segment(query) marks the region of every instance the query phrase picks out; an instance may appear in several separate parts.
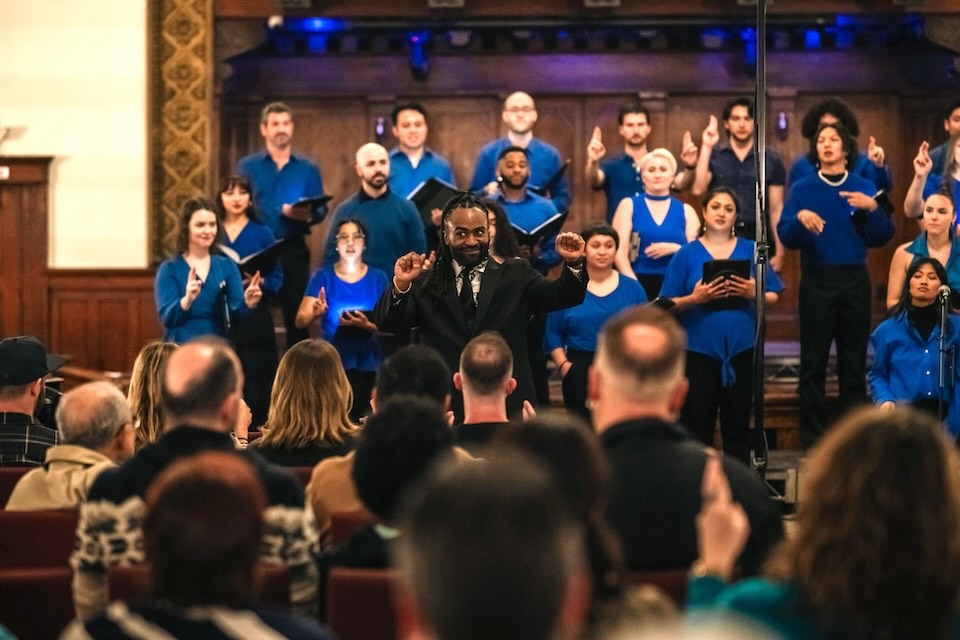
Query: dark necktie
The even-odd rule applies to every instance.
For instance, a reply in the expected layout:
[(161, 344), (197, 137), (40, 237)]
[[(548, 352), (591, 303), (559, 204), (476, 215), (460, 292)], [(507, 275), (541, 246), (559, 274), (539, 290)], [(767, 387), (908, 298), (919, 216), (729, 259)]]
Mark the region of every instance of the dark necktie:
[(472, 284), (470, 278), (470, 267), (463, 267), (460, 273), (461, 287), (459, 297), (461, 307), (468, 326), (472, 328), (472, 322), (475, 317), (476, 311), (476, 306), (474, 301)]

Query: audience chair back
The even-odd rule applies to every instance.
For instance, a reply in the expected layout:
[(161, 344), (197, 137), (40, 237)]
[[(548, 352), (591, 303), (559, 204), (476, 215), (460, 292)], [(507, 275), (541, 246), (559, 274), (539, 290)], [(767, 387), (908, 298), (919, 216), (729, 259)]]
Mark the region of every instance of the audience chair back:
[(391, 595), (396, 572), (388, 569), (358, 569), (337, 567), (330, 570), (327, 587), (327, 624), (339, 640), (399, 640)]
[(73, 571), (65, 564), (61, 567), (53, 567), (9, 569), (0, 569), (0, 620), (16, 638), (37, 640), (53, 640), (59, 637), (64, 628), (74, 618), (71, 584)]
[(378, 521), (375, 515), (365, 509), (356, 509), (358, 510), (338, 511), (332, 512), (330, 518), (330, 541), (332, 546), (337, 546), (345, 542), (357, 531), (365, 526), (376, 523)]
[(23, 475), (36, 467), (0, 467), (0, 508), (5, 507), (16, 484)]
[(14, 511), (0, 510), (0, 569), (68, 568), (70, 555), (74, 547), (78, 518), (78, 512), (65, 510), (35, 511)]

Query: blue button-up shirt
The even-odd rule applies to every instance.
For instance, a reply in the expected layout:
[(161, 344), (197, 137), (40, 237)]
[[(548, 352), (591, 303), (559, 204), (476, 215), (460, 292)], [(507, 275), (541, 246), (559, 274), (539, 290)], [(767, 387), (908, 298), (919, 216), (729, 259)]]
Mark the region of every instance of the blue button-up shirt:
[[(564, 166), (564, 162), (558, 150), (551, 145), (537, 138), (533, 138), (527, 148), (530, 176), (529, 183), (530, 187), (551, 187), (551, 198), (558, 211), (568, 211), (571, 200), (567, 175), (563, 174), (553, 186), (548, 184)], [(473, 178), (469, 187), (470, 191), (479, 192), (489, 183), (497, 179), (497, 163), (500, 153), (512, 144), (507, 136), (490, 142), (482, 148), (478, 157)]]
[(448, 161), (428, 148), (425, 148), (417, 166), (413, 166), (408, 156), (400, 148), (395, 148), (389, 153), (390, 165), (389, 185), (392, 191), (402, 197), (408, 197), (416, 187), (430, 178), (436, 178), (455, 185), (455, 179)]
[[(738, 218), (751, 224), (755, 222), (756, 208), (756, 185), (757, 179), (755, 150), (753, 146), (742, 161), (729, 145), (713, 148), (708, 169), (712, 174), (710, 187), (723, 186), (731, 188), (738, 194), (741, 205)], [(776, 153), (768, 149), (766, 155), (766, 174), (767, 186), (784, 186), (786, 182), (786, 173), (785, 166)]]
[[(301, 198), (323, 195), (322, 179), (317, 165), (305, 157), (294, 154), (283, 168), (278, 170), (277, 165), (265, 150), (242, 158), (238, 163), (237, 168), (238, 172), (248, 177), (252, 183), (254, 203), (263, 220), (271, 229), (277, 238), (300, 235), (310, 232), (307, 225), (283, 216), (281, 212), (283, 204), (292, 204)], [(326, 207), (321, 207), (314, 210), (314, 219), (320, 219)]]
[(642, 179), (642, 175), (633, 158), (626, 153), (622, 153), (602, 162), (600, 166), (604, 174), (604, 181), (601, 188), (605, 191), (607, 202), (607, 213), (606, 218), (608, 222), (612, 221), (617, 206), (622, 199), (646, 193)]
[[(520, 200), (515, 201), (507, 200), (500, 190), (491, 197), (501, 204), (511, 224), (526, 233), (530, 232), (552, 217), (557, 214), (557, 209), (550, 200), (533, 193), (528, 190)], [(531, 266), (544, 273), (561, 261), (560, 255), (556, 250), (556, 233), (549, 238), (545, 237), (540, 242), (540, 254), (538, 259), (531, 256)]]

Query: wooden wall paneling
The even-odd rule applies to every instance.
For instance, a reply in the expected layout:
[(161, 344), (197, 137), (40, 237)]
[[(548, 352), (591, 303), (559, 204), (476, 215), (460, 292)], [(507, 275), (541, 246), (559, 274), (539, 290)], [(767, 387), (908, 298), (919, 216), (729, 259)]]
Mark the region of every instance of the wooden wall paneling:
[(472, 180), (476, 159), (482, 146), (501, 135), (503, 127), (501, 118), (502, 100), (501, 96), (482, 95), (478, 96), (424, 98), (423, 101), (428, 111), (430, 120), (429, 145), (449, 160), (455, 175), (458, 187), (466, 189)]
[(34, 335), (46, 343), (48, 339), (47, 327), (46, 278), (48, 247), (48, 194), (50, 157), (0, 157), (0, 164), (6, 176), (0, 180), (0, 303), (0, 336), (23, 334)]

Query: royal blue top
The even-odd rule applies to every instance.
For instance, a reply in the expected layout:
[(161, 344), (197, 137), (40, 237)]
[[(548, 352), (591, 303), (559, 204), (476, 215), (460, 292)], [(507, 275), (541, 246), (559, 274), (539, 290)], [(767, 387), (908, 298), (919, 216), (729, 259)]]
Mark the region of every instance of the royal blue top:
[(239, 319), (248, 316), (250, 311), (244, 302), (240, 272), (233, 261), (223, 256), (211, 255), (209, 273), (190, 309), (185, 312), (180, 305), (180, 300), (184, 296), (190, 267), (181, 254), (161, 263), (157, 273), (155, 283), (155, 298), (157, 310), (164, 329), (164, 340), (182, 343), (202, 335), (217, 335), (225, 337), (222, 300), (219, 295), (223, 284), (228, 306), (233, 317)]
[(584, 300), (580, 305), (552, 312), (548, 316), (544, 343), (547, 354), (557, 348), (561, 348), (591, 352), (596, 350), (597, 336), (600, 328), (607, 319), (628, 306), (648, 302), (645, 290), (638, 282), (618, 273), (619, 281), (616, 288), (606, 296), (599, 296), (587, 290)]
[(365, 240), (364, 262), (374, 268), (389, 274), (393, 274), (396, 259), (412, 251), (423, 254), (426, 250), (426, 240), (424, 227), (420, 215), (412, 203), (387, 189), (384, 194), (373, 199), (363, 190), (339, 205), (330, 221), (324, 248), (322, 267), (332, 266), (338, 259), (336, 248), (336, 230), (342, 220), (357, 219), (366, 227), (368, 236)]
[[(873, 196), (877, 189), (889, 192), (892, 188), (892, 180), (889, 168), (885, 166), (879, 168), (869, 160), (864, 152), (859, 152), (856, 161), (849, 169), (851, 175), (858, 176), (869, 181), (875, 186), (875, 191), (866, 194)], [(790, 170), (788, 184), (792, 186), (803, 178), (816, 175), (817, 169), (806, 154), (796, 159)]]
[(336, 276), (333, 267), (326, 267), (317, 271), (311, 278), (306, 289), (305, 296), (318, 297), (323, 286), (329, 309), (321, 319), (322, 336), (333, 344), (340, 355), (345, 370), (375, 371), (379, 368), (382, 358), (378, 340), (373, 334), (363, 338), (345, 337), (334, 337), (339, 326), (342, 313), (346, 311), (372, 311), (388, 283), (388, 278), (383, 271), (368, 267), (367, 273), (356, 283), (349, 283)]
[[(548, 199), (526, 190), (521, 200), (515, 201), (507, 200), (500, 190), (491, 197), (502, 205), (511, 224), (528, 233), (547, 220), (557, 214), (557, 210), (552, 201)], [(533, 267), (544, 273), (562, 260), (556, 249), (556, 234), (542, 239), (539, 246), (539, 257), (531, 256), (530, 262)]]
[(645, 187), (642, 181), (642, 174), (632, 157), (625, 153), (617, 155), (601, 162), (600, 167), (604, 174), (604, 181), (601, 187), (605, 192), (607, 201), (607, 212), (606, 216), (607, 222), (611, 222), (614, 216), (617, 207), (622, 199), (642, 195), (645, 191)]
[(926, 180), (924, 187), (922, 196), (924, 200), (933, 194), (939, 192), (943, 183), (948, 183), (952, 189), (953, 196), (955, 201), (960, 193), (960, 180), (954, 179), (945, 181), (941, 174), (937, 174), (931, 171)]
[(645, 195), (632, 197), (633, 207), (631, 238), (627, 239), (621, 238), (621, 242), (630, 241), (632, 247), (635, 243), (635, 237), (639, 236), (639, 248), (636, 259), (631, 263), (635, 274), (652, 275), (663, 275), (673, 255), (654, 259), (645, 255), (645, 249), (655, 242), (668, 242), (686, 245), (688, 241), (686, 234), (686, 221), (683, 202), (671, 196), (668, 211), (662, 223), (658, 225), (653, 219), (647, 204)]
[[(956, 291), (960, 291), (960, 240), (954, 232), (952, 235), (950, 254), (946, 265), (943, 265), (947, 273), (949, 286)], [(927, 241), (927, 232), (923, 231), (911, 244), (906, 247), (906, 251), (916, 256), (911, 263), (922, 257), (930, 257)]]
[[(755, 300), (735, 309), (708, 309), (696, 303), (680, 313), (679, 320), (687, 333), (689, 350), (716, 359), (722, 363), (722, 383), (724, 387), (732, 386), (735, 381), (732, 359), (738, 354), (755, 346), (756, 307)], [(699, 239), (682, 247), (674, 256), (667, 269), (660, 296), (671, 298), (689, 295), (703, 276), (703, 265), (715, 259)], [(749, 260), (751, 277), (755, 277), (756, 269), (753, 262), (755, 242), (738, 237), (733, 250), (726, 260)], [(776, 273), (767, 263), (765, 285), (766, 291), (780, 293), (785, 287)]]
[[(562, 157), (555, 147), (539, 139), (534, 137), (527, 148), (530, 172), (529, 187), (546, 187), (551, 179), (560, 171), (564, 164)], [(469, 187), (470, 191), (481, 192), (487, 184), (497, 179), (497, 164), (500, 153), (512, 144), (506, 136), (490, 142), (481, 149), (477, 161), (474, 174)], [(569, 189), (568, 177), (565, 173), (552, 188), (551, 198), (558, 211), (568, 211), (571, 200)]]
[[(309, 226), (282, 215), (281, 210), (283, 204), (292, 204), (301, 198), (323, 195), (322, 179), (317, 165), (303, 156), (292, 154), (288, 163), (280, 170), (267, 151), (261, 151), (242, 158), (238, 163), (237, 168), (238, 172), (248, 177), (252, 185), (254, 202), (257, 210), (277, 238), (301, 235), (309, 232)], [(325, 211), (325, 206), (314, 210), (314, 219), (319, 220)]]
[(430, 178), (436, 178), (455, 185), (455, 179), (449, 163), (445, 158), (428, 148), (424, 148), (423, 154), (417, 166), (413, 166), (408, 156), (400, 148), (395, 148), (389, 153), (390, 165), (389, 187), (392, 191), (403, 197), (408, 197), (417, 186)]
[[(250, 219), (234, 240), (224, 237), (224, 243), (228, 248), (233, 249), (242, 258), (273, 245), (277, 239), (268, 226)], [(278, 262), (275, 268), (267, 273), (261, 273), (263, 280), (261, 287), (265, 293), (277, 293), (282, 285), (283, 273), (281, 264)]]
[[(843, 265), (864, 265), (867, 247), (878, 247), (887, 243), (894, 235), (894, 226), (890, 216), (881, 208), (867, 213), (862, 236), (852, 220), (856, 210), (840, 195), (839, 191), (861, 192), (871, 196), (876, 192), (874, 184), (851, 173), (839, 186), (830, 186), (816, 174), (802, 179), (790, 187), (778, 228), (778, 234), (784, 246), (791, 249), (801, 249), (801, 266), (820, 267)], [(816, 213), (826, 222), (822, 234), (816, 235), (803, 227), (798, 218), (798, 213), (805, 208)]]
[[(939, 398), (939, 354), (940, 326), (938, 322), (926, 341), (911, 324), (907, 312), (903, 311), (881, 322), (870, 337), (874, 355), (868, 377), (873, 403), (880, 404), (887, 401), (900, 402), (911, 402), (919, 400), (933, 400)], [(953, 436), (960, 434), (960, 394), (953, 391), (960, 380), (954, 365), (953, 378), (946, 386), (947, 413), (946, 426)], [(955, 350), (960, 340), (960, 317), (954, 315), (950, 317), (947, 345)]]
[[(755, 152), (755, 147), (752, 147), (742, 162), (729, 145), (713, 148), (708, 168), (712, 174), (710, 189), (721, 185), (731, 188), (737, 193), (741, 204), (738, 219), (754, 223), (756, 214), (756, 186), (757, 178)], [(766, 173), (767, 187), (786, 185), (786, 172), (784, 164), (774, 152), (768, 150), (766, 154)]]

